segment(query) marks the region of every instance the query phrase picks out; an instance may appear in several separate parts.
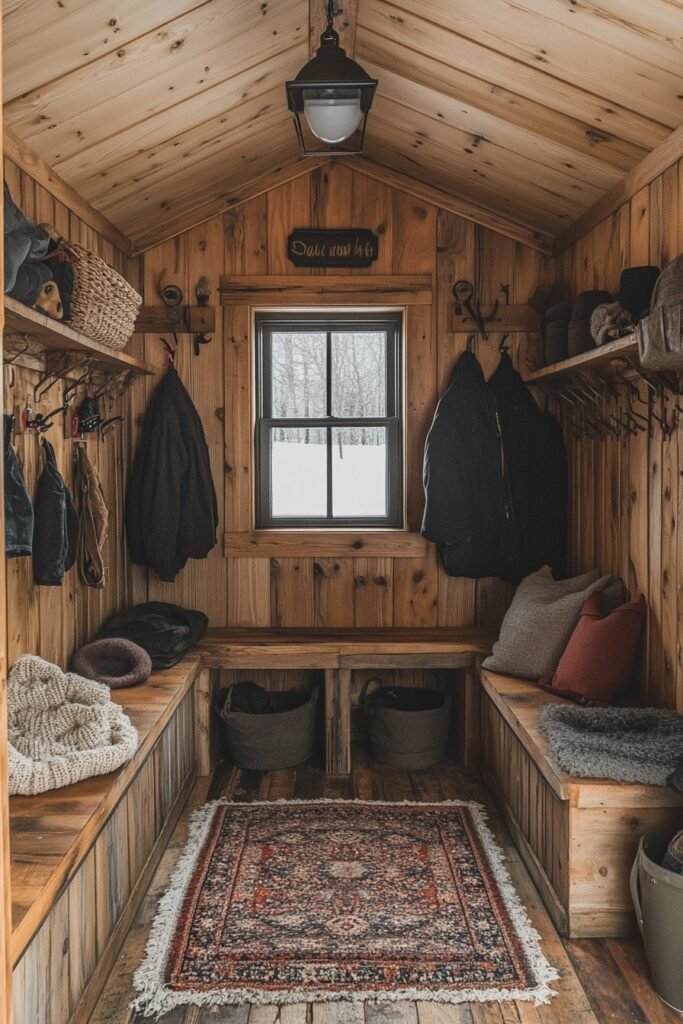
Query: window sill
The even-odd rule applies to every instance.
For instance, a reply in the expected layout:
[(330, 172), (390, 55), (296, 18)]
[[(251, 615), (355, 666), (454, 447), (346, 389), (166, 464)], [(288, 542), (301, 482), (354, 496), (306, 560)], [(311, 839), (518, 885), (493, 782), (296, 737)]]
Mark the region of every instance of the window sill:
[(249, 532), (230, 532), (224, 534), (224, 557), (246, 557), (259, 558), (282, 557), (370, 557), (421, 558), (427, 555), (430, 545), (420, 534), (401, 530), (356, 531), (318, 530), (256, 530)]

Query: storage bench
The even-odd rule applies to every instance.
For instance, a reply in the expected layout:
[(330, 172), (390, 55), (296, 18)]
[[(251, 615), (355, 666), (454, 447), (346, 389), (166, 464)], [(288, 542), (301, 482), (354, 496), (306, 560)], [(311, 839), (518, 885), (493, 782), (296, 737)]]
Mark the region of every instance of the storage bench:
[(523, 860), (559, 933), (571, 937), (608, 937), (629, 935), (637, 928), (629, 891), (629, 876), (640, 836), (654, 827), (683, 827), (683, 798), (668, 788), (572, 777), (558, 770), (549, 755), (547, 742), (538, 728), (538, 719), (545, 705), (560, 702), (531, 683), (482, 671), (482, 755), (484, 779), (493, 792)]
[(195, 775), (194, 716), (194, 682), (201, 661), (194, 652), (172, 669), (152, 674), (146, 684), (112, 692), (112, 699), (123, 707), (138, 731), (139, 745), (134, 757), (117, 771), (40, 795), (10, 798), (10, 843), (13, 932), (12, 941), (14, 1024), (61, 1024), (87, 1021), (190, 791)]
[(356, 670), (411, 669), (445, 669), (460, 672), (456, 695), (457, 723), (463, 763), (468, 770), (478, 769), (479, 751), (479, 689), (475, 671), (475, 659), (489, 653), (494, 638), (493, 631), (477, 627), (446, 628), (324, 629), (216, 628), (207, 630), (197, 650), (203, 660), (197, 686), (197, 713), (199, 774), (209, 775), (215, 762), (215, 739), (211, 724), (211, 707), (221, 674), (223, 682), (229, 682), (231, 670), (322, 670), (325, 678), (325, 744), (326, 772), (331, 775), (345, 775), (351, 772), (351, 673)]

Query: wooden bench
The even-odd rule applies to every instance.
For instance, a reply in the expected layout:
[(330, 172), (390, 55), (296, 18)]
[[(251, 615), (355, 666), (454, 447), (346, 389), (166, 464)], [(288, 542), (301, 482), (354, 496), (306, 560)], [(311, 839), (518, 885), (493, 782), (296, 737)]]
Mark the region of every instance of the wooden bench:
[(538, 728), (538, 719), (545, 705), (562, 702), (529, 682), (482, 671), (482, 757), (484, 778), (496, 798), (521, 855), (560, 934), (572, 937), (606, 937), (627, 935), (636, 929), (629, 891), (629, 875), (640, 836), (651, 828), (683, 826), (683, 798), (667, 788), (572, 777), (558, 769), (550, 756), (547, 741)]
[(194, 738), (194, 681), (200, 667), (200, 656), (193, 652), (173, 669), (153, 674), (146, 684), (112, 693), (112, 699), (122, 706), (139, 732), (139, 746), (133, 758), (115, 772), (33, 797), (10, 798), (10, 841), (13, 932), (12, 941), (14, 1004), (14, 1024), (58, 1024), (87, 1021), (188, 796), (196, 774)]
[(460, 685), (457, 693), (461, 748), (465, 767), (475, 769), (478, 759), (479, 688), (474, 670), (476, 658), (489, 653), (494, 637), (490, 630), (474, 627), (428, 629), (417, 628), (375, 629), (208, 629), (198, 649), (202, 658), (202, 668), (197, 685), (197, 706), (199, 773), (209, 775), (214, 761), (211, 721), (211, 708), (219, 672), (242, 669), (294, 670), (299, 669), (322, 670), (325, 678), (326, 770), (330, 775), (347, 775), (351, 770), (351, 677), (353, 671), (364, 669), (437, 669), (458, 670)]

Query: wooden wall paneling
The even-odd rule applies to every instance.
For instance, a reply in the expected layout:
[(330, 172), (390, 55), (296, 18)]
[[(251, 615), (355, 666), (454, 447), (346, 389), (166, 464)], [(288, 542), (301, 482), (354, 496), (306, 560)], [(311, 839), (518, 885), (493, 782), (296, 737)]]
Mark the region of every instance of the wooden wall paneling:
[(314, 557), (303, 557), (301, 558), (270, 558), (271, 625), (289, 627), (310, 625), (314, 618)]
[(353, 561), (354, 584), (353, 598), (354, 602), (354, 625), (358, 627), (390, 627), (393, 623), (393, 610), (394, 560), (387, 558), (360, 558)]
[[(398, 237), (394, 235), (394, 194), (392, 189), (383, 182), (354, 173), (352, 179), (352, 213), (350, 223), (358, 227), (367, 227), (377, 235), (379, 240), (378, 259), (367, 269), (359, 268), (351, 272), (361, 275), (388, 273), (407, 273), (411, 268), (396, 270), (396, 256), (398, 245)], [(431, 266), (424, 269), (431, 272)]]
[(314, 618), (313, 625), (317, 627), (330, 627), (349, 628), (354, 625), (354, 561), (349, 558), (316, 558), (313, 565), (313, 598)]
[(294, 229), (308, 226), (311, 218), (311, 176), (306, 175), (270, 191), (267, 195), (267, 249), (268, 273), (273, 274), (311, 275), (311, 268), (296, 266), (287, 259), (287, 238)]
[(244, 558), (233, 558), (226, 559), (227, 610), (226, 624), (232, 626), (259, 626), (266, 627), (271, 624), (270, 599), (270, 559)]

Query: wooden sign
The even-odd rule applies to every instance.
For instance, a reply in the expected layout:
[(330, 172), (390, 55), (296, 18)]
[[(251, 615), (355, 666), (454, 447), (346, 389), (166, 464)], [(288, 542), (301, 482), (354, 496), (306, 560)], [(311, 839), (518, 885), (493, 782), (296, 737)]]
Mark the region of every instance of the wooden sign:
[(371, 230), (354, 228), (344, 229), (306, 229), (300, 228), (293, 231), (288, 237), (287, 250), (288, 259), (296, 266), (307, 267), (362, 268), (369, 267), (378, 257), (378, 238)]

